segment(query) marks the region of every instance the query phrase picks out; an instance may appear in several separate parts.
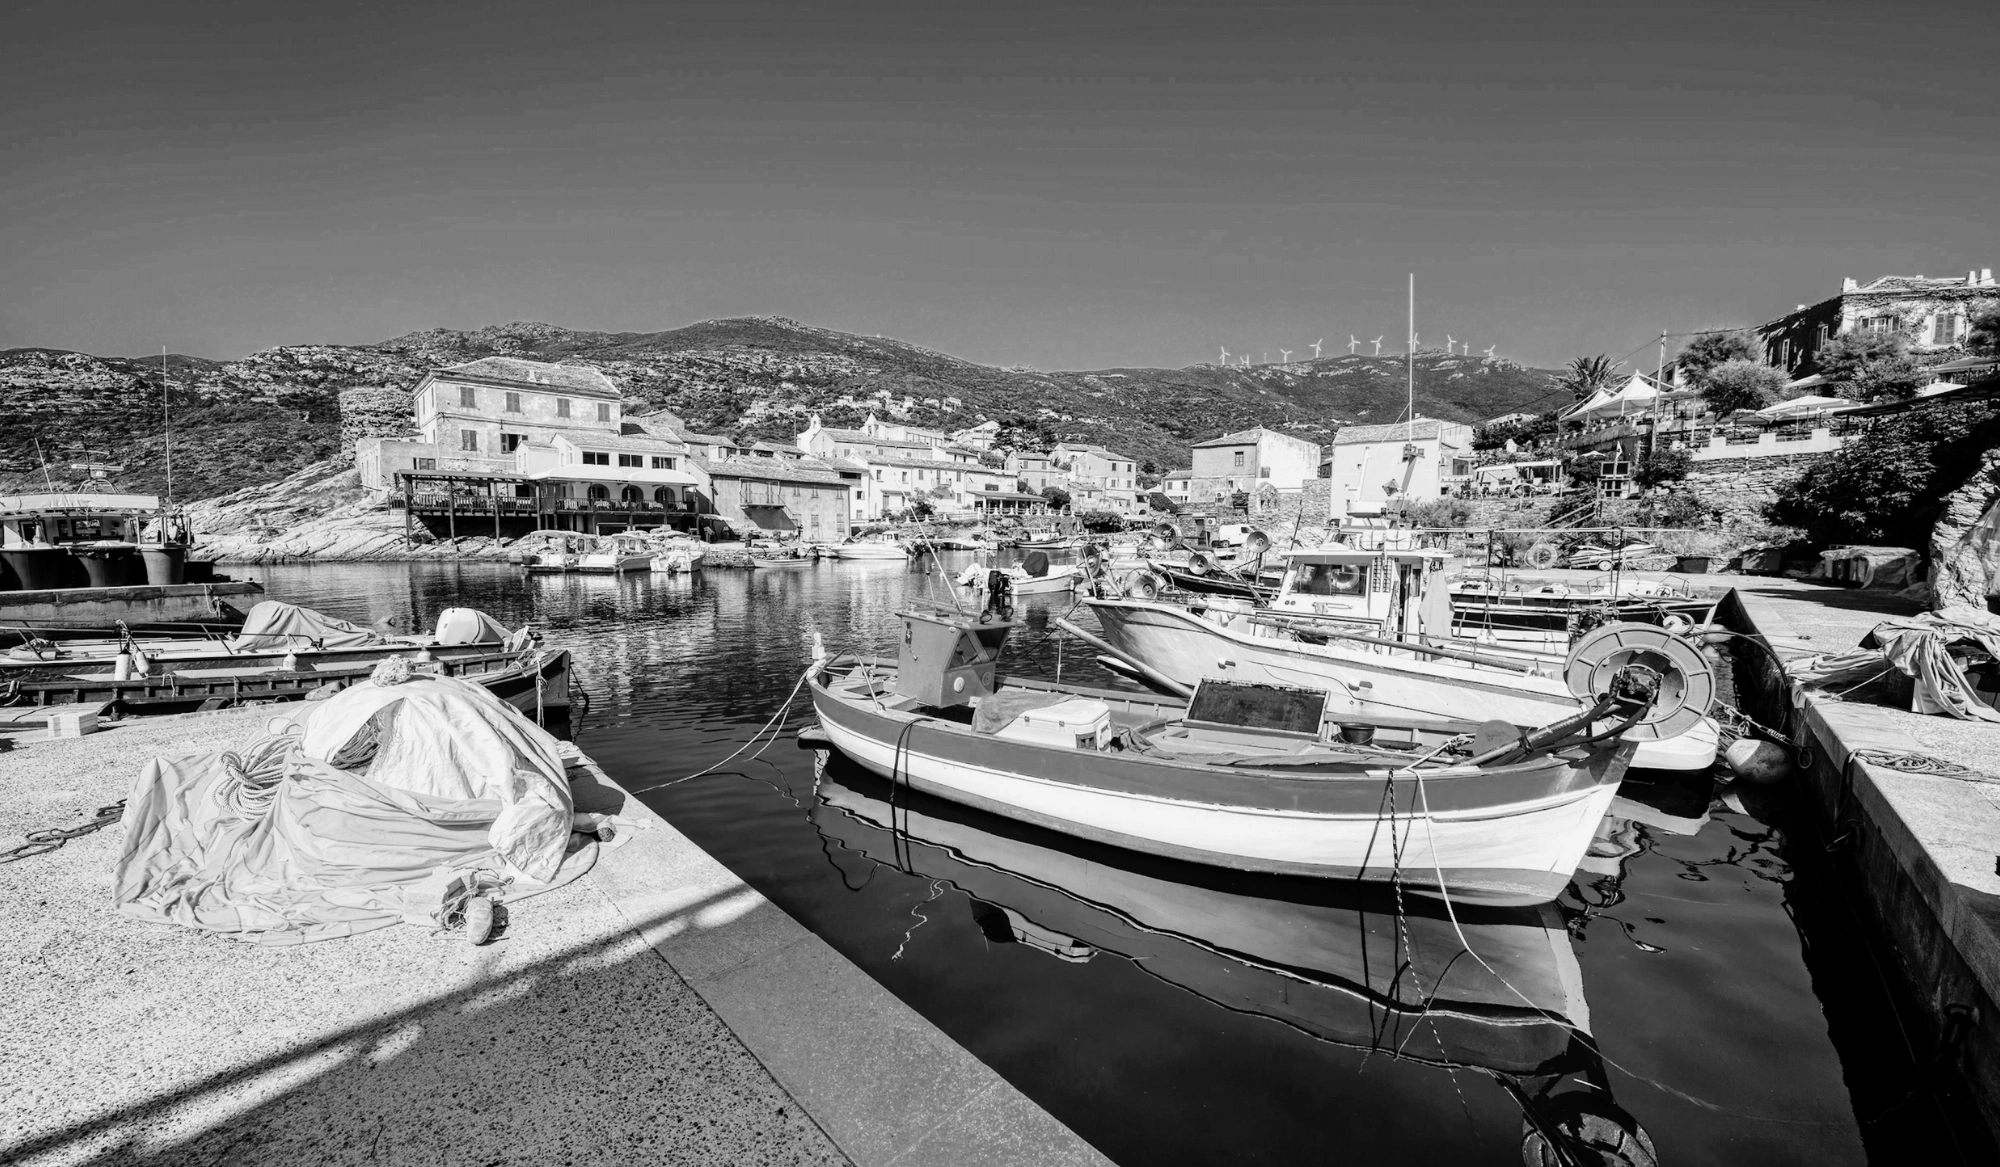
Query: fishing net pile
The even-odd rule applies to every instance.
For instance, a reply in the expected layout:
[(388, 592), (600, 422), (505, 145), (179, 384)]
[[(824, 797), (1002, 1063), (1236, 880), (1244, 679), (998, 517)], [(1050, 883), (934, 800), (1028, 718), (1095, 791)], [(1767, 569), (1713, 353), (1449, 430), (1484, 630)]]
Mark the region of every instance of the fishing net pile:
[(2000, 617), (1968, 608), (1959, 608), (1888, 619), (1875, 626), (1856, 649), (1788, 662), (1785, 669), (1792, 678), (1812, 687), (1831, 689), (1861, 684), (1892, 669), (1914, 680), (1911, 711), (2000, 723), (2000, 709), (1994, 709), (1990, 687), (1980, 678), (1990, 678), (1993, 661), (2000, 661)]
[(390, 660), (368, 681), (276, 721), (238, 750), (148, 761), (126, 802), (123, 848), (115, 874), (115, 901), (126, 916), (283, 944), (351, 935), (397, 923), (439, 923), (446, 889), (503, 890), (511, 898), (558, 885), (587, 869), (595, 847), (570, 852), (573, 804), (557, 740), (483, 688), (454, 678), (410, 675), (405, 661)]

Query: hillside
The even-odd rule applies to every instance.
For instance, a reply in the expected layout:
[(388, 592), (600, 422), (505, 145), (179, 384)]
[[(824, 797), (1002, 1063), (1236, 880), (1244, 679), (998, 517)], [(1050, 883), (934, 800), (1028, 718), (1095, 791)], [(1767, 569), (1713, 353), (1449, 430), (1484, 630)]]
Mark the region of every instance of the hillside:
[[(338, 393), (356, 385), (409, 389), (428, 368), (495, 354), (596, 365), (623, 387), (634, 410), (670, 409), (698, 430), (788, 440), (816, 412), (830, 425), (856, 424), (870, 411), (922, 425), (954, 429), (989, 417), (1003, 424), (1002, 442), (1039, 445), (1067, 438), (1101, 442), (1164, 470), (1187, 463), (1189, 443), (1262, 423), (1323, 442), (1339, 423), (1394, 421), (1404, 410), (1403, 358), (1334, 356), (1282, 365), (1051, 372), (984, 366), (901, 341), (845, 334), (775, 317), (721, 319), (656, 333), (603, 333), (526, 322), (467, 331), (434, 329), (362, 346), (297, 345), (268, 350), (232, 362), (170, 356), (165, 371), (174, 425), (175, 495), (206, 498), (286, 476), (314, 462), (340, 455)], [(165, 481), (161, 359), (104, 357), (42, 349), (0, 351), (0, 490), (41, 485), (44, 455), (58, 484), (82, 481), (69, 465), (90, 460), (124, 466), (105, 485), (159, 491)], [(1430, 349), (1416, 357), (1416, 402), (1422, 415), (1470, 422), (1550, 401), (1548, 372)]]

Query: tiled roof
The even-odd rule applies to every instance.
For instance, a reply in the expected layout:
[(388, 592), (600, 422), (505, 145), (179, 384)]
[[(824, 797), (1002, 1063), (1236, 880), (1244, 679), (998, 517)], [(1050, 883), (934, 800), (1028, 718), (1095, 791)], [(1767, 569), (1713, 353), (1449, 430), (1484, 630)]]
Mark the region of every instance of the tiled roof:
[(874, 436), (861, 431), (823, 428), (820, 432), (838, 441), (853, 444), (924, 449), (932, 448), (929, 442)]
[(555, 435), (581, 448), (668, 453), (679, 453), (685, 450), (684, 444), (677, 439), (659, 435), (635, 434), (614, 434), (579, 430), (574, 432)]
[(733, 478), (792, 483), (832, 485), (845, 487), (848, 483), (830, 470), (817, 469), (798, 463), (773, 459), (746, 460), (742, 459), (719, 460), (691, 457), (690, 461), (705, 471), (713, 478)]
[(692, 432), (681, 435), (684, 441), (698, 444), (727, 446), (736, 449), (740, 444), (734, 439), (726, 436), (697, 434)]
[(1179, 469), (1168, 472), (1162, 476), (1162, 482), (1178, 479), (1187, 480), (1193, 478), (1193, 471), (1190, 469)]
[(918, 459), (887, 456), (872, 456), (865, 459), (868, 464), (876, 465), (944, 470), (960, 472), (983, 472), (999, 476), (1009, 476), (1010, 472), (997, 468), (973, 464), (953, 462), (940, 459)]
[(1259, 440), (1266, 431), (1261, 427), (1229, 434), (1203, 442), (1195, 443), (1193, 448), (1201, 448), (1221, 446), (1252, 444)]
[(1363, 426), (1346, 426), (1339, 431), (1334, 440), (1334, 445), (1345, 445), (1403, 440), (1415, 440), (1434, 439), (1440, 436), (1443, 423), (1437, 419), (1420, 418), (1413, 423), (1397, 423)]
[(622, 396), (616, 385), (596, 368), (494, 356), (447, 367), (436, 372), (503, 381), (538, 388), (552, 388), (613, 398)]
[(1062, 443), (1063, 448), (1077, 454), (1091, 454), (1103, 458), (1124, 461), (1132, 460), (1129, 456), (1115, 452), (1107, 448), (1096, 445), (1085, 445)]

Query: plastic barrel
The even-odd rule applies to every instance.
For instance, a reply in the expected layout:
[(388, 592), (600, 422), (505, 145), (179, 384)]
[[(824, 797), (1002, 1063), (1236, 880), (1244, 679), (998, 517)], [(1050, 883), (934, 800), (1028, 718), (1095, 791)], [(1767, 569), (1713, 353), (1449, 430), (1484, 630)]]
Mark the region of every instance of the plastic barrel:
[(139, 547), (139, 554), (143, 563), (145, 582), (150, 585), (172, 585), (186, 583), (186, 547), (182, 545), (147, 545)]
[(42, 590), (81, 586), (83, 571), (67, 549), (43, 544), (17, 545), (0, 548), (0, 556), (12, 569), (20, 590)]
[(75, 546), (71, 551), (82, 564), (87, 575), (89, 587), (114, 587), (127, 586), (135, 582), (135, 577), (142, 577), (144, 566), (138, 557), (137, 548), (130, 544), (93, 544)]

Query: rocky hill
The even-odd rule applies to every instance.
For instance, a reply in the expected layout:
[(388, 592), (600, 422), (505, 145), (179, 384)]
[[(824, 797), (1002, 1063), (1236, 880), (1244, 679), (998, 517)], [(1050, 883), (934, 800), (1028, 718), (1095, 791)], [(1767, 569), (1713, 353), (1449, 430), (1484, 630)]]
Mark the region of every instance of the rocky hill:
[[(177, 356), (161, 358), (118, 358), (42, 349), (0, 351), (0, 490), (39, 487), (45, 479), (78, 485), (88, 474), (69, 467), (97, 462), (121, 467), (97, 485), (156, 491), (166, 484), (163, 402), (173, 417), (175, 496), (208, 498), (279, 479), (343, 452), (341, 391), (378, 386), (390, 394), (347, 394), (378, 417), (429, 368), (496, 354), (595, 365), (623, 387), (633, 410), (668, 409), (701, 431), (788, 440), (816, 412), (830, 425), (856, 424), (870, 411), (921, 425), (952, 429), (990, 418), (1003, 424), (1003, 442), (1036, 446), (1063, 439), (1097, 441), (1164, 470), (1187, 463), (1189, 443), (1263, 423), (1323, 442), (1340, 423), (1394, 421), (1405, 408), (1402, 357), (1333, 356), (1281, 365), (1050, 372), (979, 365), (901, 341), (840, 333), (774, 317), (715, 320), (657, 333), (603, 333), (526, 322), (467, 331), (435, 329), (362, 346), (289, 345), (224, 362)], [(1416, 356), (1416, 403), (1422, 415), (1466, 422), (1551, 403), (1549, 373), (1509, 363), (1430, 350)]]

